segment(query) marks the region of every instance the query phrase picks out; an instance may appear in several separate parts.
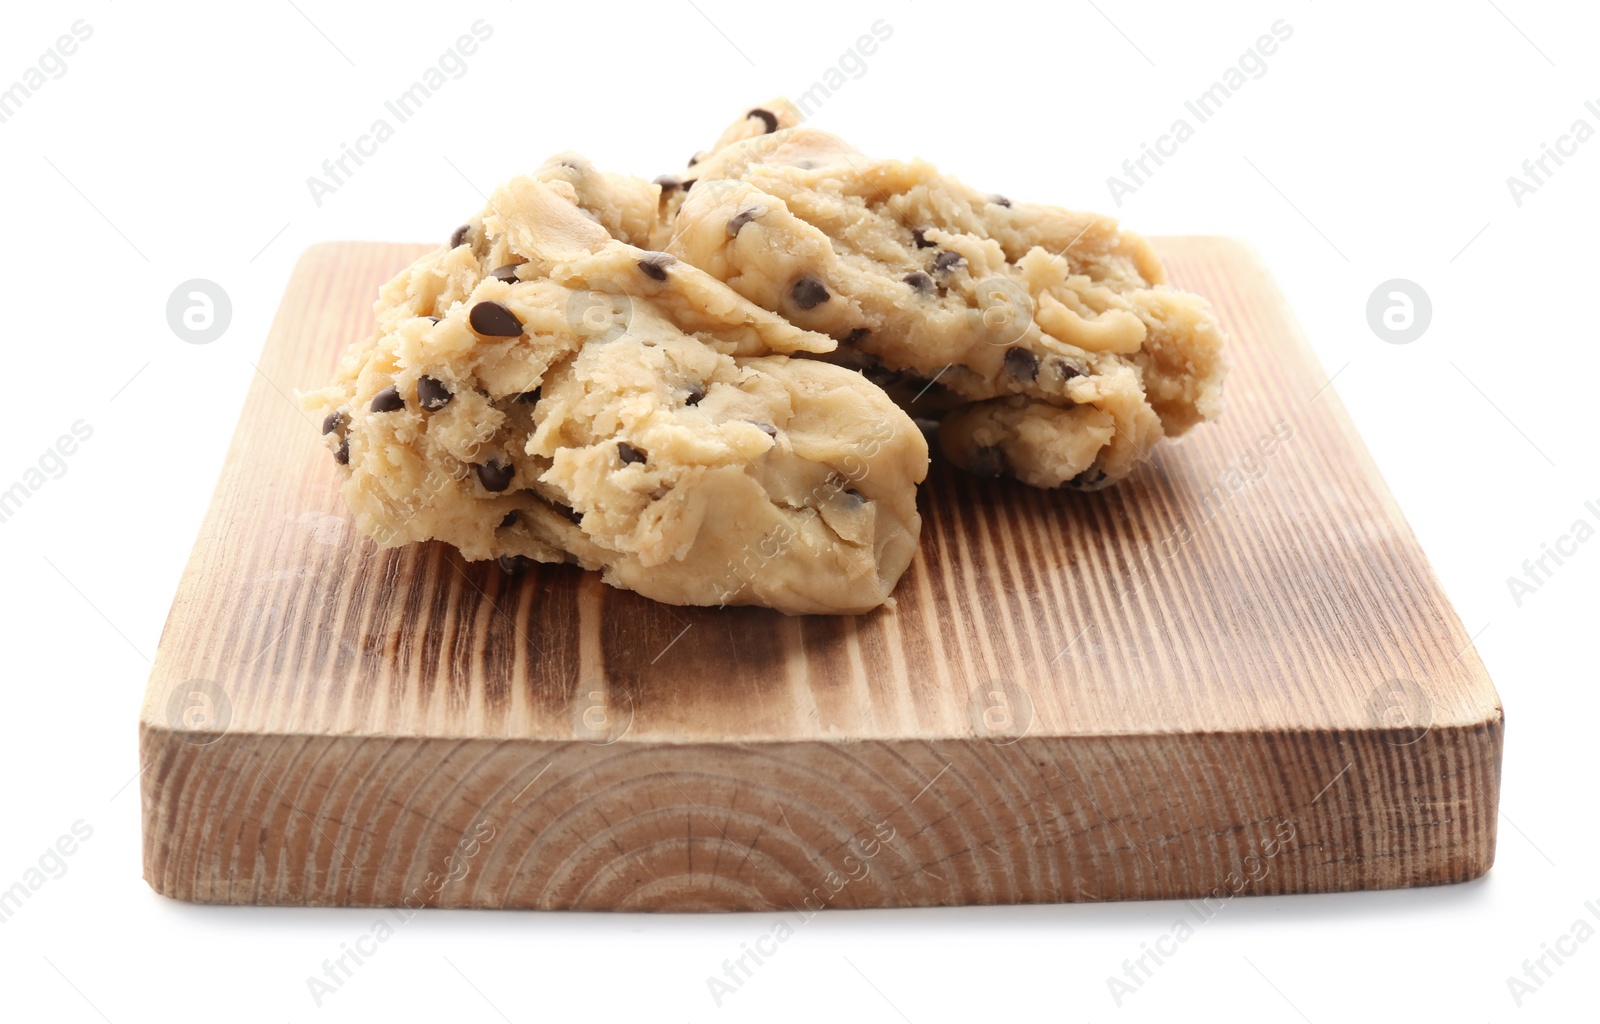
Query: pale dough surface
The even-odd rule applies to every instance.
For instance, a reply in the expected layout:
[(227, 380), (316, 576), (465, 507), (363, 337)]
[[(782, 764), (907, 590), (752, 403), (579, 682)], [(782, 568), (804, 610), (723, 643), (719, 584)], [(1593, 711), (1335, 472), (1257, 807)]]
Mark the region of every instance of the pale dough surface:
[(826, 353), (835, 343), (755, 305), (713, 277), (666, 254), (643, 249), (656, 223), (659, 187), (627, 176), (603, 174), (567, 153), (498, 189), (482, 214), (382, 288), (376, 305), (377, 331), (346, 353), (334, 383), (301, 399), (323, 423), (326, 443), (348, 476), (342, 490), (360, 528), (386, 546), (435, 539), (455, 545), (468, 559), (568, 561), (603, 572), (607, 582), (665, 602), (697, 605), (758, 604), (797, 614), (865, 611), (884, 603), (915, 552), (920, 525), (915, 492), (928, 467), (927, 443), (918, 428), (879, 388), (849, 369), (792, 355)]
[(497, 190), (485, 211), (381, 289), (375, 334), (346, 353), (335, 383), (303, 398), (348, 477), (343, 490), (361, 528), (386, 546), (438, 538), (472, 559), (566, 561), (602, 571), (609, 582), (673, 604), (761, 604), (792, 613), (862, 612), (884, 603), (914, 554), (920, 527), (915, 491), (928, 469), (927, 441), (911, 418), (938, 420), (939, 445), (954, 463), (981, 476), (1011, 475), (1032, 486), (1096, 489), (1128, 476), (1157, 443), (1221, 412), (1224, 335), (1204, 299), (1172, 288), (1148, 243), (1110, 218), (979, 193), (921, 161), (874, 160), (831, 135), (804, 126), (794, 106), (779, 100), (741, 116), (682, 172), (648, 181), (599, 171), (578, 154), (563, 154)]
[(1162, 266), (1147, 243), (1109, 217), (1023, 203), (971, 189), (925, 162), (871, 159), (830, 134), (802, 126), (792, 105), (777, 100), (739, 119), (685, 171), (665, 178), (651, 243), (712, 274), (758, 305), (840, 343), (826, 358), (864, 370), (916, 415), (941, 417), (940, 446), (955, 463), (983, 475), (1010, 474), (1034, 486), (1092, 489), (1126, 477), (1162, 438), (1175, 436), (1221, 412), (1224, 335), (1205, 300), (1167, 286)]

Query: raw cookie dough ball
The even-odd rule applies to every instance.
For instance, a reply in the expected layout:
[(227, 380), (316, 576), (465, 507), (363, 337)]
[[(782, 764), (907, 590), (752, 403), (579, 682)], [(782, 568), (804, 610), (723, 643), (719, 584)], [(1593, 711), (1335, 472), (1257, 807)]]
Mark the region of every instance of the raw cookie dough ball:
[(629, 333), (615, 340), (588, 345), (547, 377), (527, 452), (549, 467), (540, 478), (577, 512), (584, 540), (604, 551), (573, 543), (584, 565), (603, 569), (610, 583), (679, 605), (757, 603), (793, 612), (865, 611), (883, 602), (914, 554), (919, 530), (915, 488), (927, 469), (927, 444), (901, 411), (860, 375), (825, 363), (778, 356), (737, 358), (723, 355), (665, 323), (643, 322), (638, 307)]
[(840, 342), (830, 359), (897, 377), (890, 389), (898, 397), (908, 390), (935, 416), (955, 406), (980, 403), (945, 420), (954, 435), (941, 445), (954, 462), (980, 473), (992, 473), (1001, 452), (1000, 470), (1040, 487), (1110, 483), (1129, 474), (1162, 436), (1176, 436), (1221, 412), (1224, 336), (1204, 299), (1166, 287), (1164, 271), (1146, 242), (1107, 217), (1027, 204), (977, 192), (920, 161), (874, 160), (825, 133), (801, 126), (754, 134), (745, 117), (685, 174), (655, 233), (656, 245), (713, 275), (756, 304)]
[(612, 236), (643, 235), (656, 187), (598, 173), (566, 155), (498, 190), (483, 214), (461, 227), (449, 245), (420, 259), (379, 290), (376, 334), (344, 355), (335, 383), (302, 399), (322, 421), (325, 442), (348, 475), (343, 491), (361, 529), (385, 546), (438, 538), (472, 559), (571, 561), (603, 572), (608, 582), (675, 604), (762, 604), (792, 613), (860, 612), (884, 603), (914, 553), (920, 527), (915, 490), (927, 471), (927, 444), (920, 431), (881, 391), (850, 370), (786, 354), (827, 351), (833, 343), (749, 303), (714, 278), (664, 253), (637, 248)]

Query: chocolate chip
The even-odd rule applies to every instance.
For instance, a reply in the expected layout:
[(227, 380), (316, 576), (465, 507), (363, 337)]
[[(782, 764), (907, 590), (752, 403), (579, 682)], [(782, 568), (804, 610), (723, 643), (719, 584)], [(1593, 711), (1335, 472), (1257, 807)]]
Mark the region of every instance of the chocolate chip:
[(776, 131), (778, 127), (778, 118), (772, 113), (764, 109), (758, 108), (750, 110), (746, 117), (758, 117), (763, 120), (766, 126), (764, 134)]
[(696, 165), (699, 161), (699, 154), (695, 153), (688, 161), (687, 166), (692, 167)]
[(912, 232), (915, 244), (917, 248), (927, 248), (937, 246), (936, 242), (926, 240), (924, 236), (925, 229), (921, 228), (914, 228)]
[(574, 524), (581, 524), (582, 514), (569, 506), (558, 501), (550, 500), (549, 503), (556, 512)]
[(1063, 382), (1068, 382), (1078, 377), (1087, 375), (1087, 371), (1075, 365), (1063, 358), (1052, 359), (1052, 365), (1057, 369)]
[(663, 253), (657, 253), (638, 261), (638, 267), (648, 276), (657, 281), (664, 282), (667, 278), (666, 267), (677, 261), (672, 257)]
[(654, 179), (654, 183), (661, 187), (663, 193), (669, 192), (682, 186), (681, 180), (675, 176), (671, 175), (663, 175)]
[(481, 301), (473, 306), (469, 315), (469, 325), (479, 335), (491, 337), (519, 337), (523, 332), (523, 324), (506, 306), (494, 301)]
[(450, 238), (450, 246), (452, 249), (458, 247), (467, 241), (467, 237), (471, 229), (470, 224), (463, 224), (454, 230)]
[(323, 421), (321, 433), (325, 435), (338, 431), (342, 432), (348, 423), (346, 411), (340, 409), (328, 414)]
[(502, 462), (496, 459), (492, 459), (485, 463), (479, 464), (474, 468), (481, 485), (488, 491), (497, 493), (503, 491), (509, 486), (514, 475), (514, 466)]
[(870, 334), (870, 330), (866, 328), (855, 328), (850, 331), (842, 341), (843, 344), (856, 344), (863, 340)]
[(964, 257), (959, 253), (949, 250), (943, 250), (933, 259), (932, 270), (935, 274), (946, 272), (965, 262)]
[(687, 406), (696, 406), (702, 401), (706, 394), (706, 389), (698, 383), (690, 383), (687, 388), (684, 403)]
[(502, 571), (509, 575), (515, 575), (525, 568), (528, 560), (524, 556), (516, 555), (501, 555), (497, 560), (498, 564)]
[(1089, 491), (1097, 489), (1106, 481), (1107, 477), (1105, 473), (1094, 465), (1059, 485), (1061, 490)]
[(617, 444), (618, 455), (623, 465), (643, 463), (647, 461), (647, 453), (625, 441)]
[(1008, 461), (1003, 450), (997, 446), (981, 446), (974, 451), (967, 467), (969, 472), (979, 477), (992, 478), (999, 477), (1007, 471)]
[(503, 282), (510, 283), (517, 283), (519, 279), (517, 275), (517, 267), (521, 264), (511, 264), (497, 268), (491, 272), (491, 276)]
[(396, 387), (391, 385), (375, 395), (370, 404), (370, 411), (374, 413), (380, 413), (396, 411), (404, 408), (404, 400), (399, 394)]
[(517, 402), (524, 404), (535, 404), (541, 399), (542, 387), (525, 392), (521, 393), (517, 396)]
[(1010, 208), (1012, 204), (1011, 200), (1005, 196), (996, 194), (991, 197), (991, 202), (1006, 208)]
[(348, 465), (350, 458), (350, 446), (348, 438), (342, 440), (338, 448), (334, 453), (335, 462), (341, 465)]
[(685, 192), (691, 189), (697, 179), (688, 179), (683, 181), (682, 186)]
[(1038, 356), (1030, 350), (1022, 347), (1012, 347), (1005, 352), (1004, 361), (1005, 369), (1012, 377), (1021, 382), (1033, 382), (1038, 378), (1039, 364)]
[(803, 310), (809, 310), (831, 298), (829, 291), (820, 281), (812, 277), (802, 277), (792, 286), (791, 295), (796, 305)]
[(423, 409), (429, 411), (435, 411), (447, 405), (453, 397), (453, 392), (442, 382), (429, 376), (421, 376), (418, 381), (417, 389), (419, 402)]
[(506, 513), (499, 525), (500, 528), (506, 528), (515, 525), (519, 519), (519, 512), (514, 509)]
[(778, 434), (778, 430), (774, 425), (760, 421), (750, 420), (742, 420), (745, 422), (755, 426), (759, 429), (766, 433), (771, 437), (776, 438)]
[(749, 207), (741, 211), (729, 220), (726, 230), (729, 237), (733, 237), (737, 235), (740, 229), (761, 213), (760, 207)]
[(931, 293), (934, 288), (934, 283), (930, 275), (922, 271), (915, 271), (904, 276), (903, 282), (909, 284), (920, 293)]

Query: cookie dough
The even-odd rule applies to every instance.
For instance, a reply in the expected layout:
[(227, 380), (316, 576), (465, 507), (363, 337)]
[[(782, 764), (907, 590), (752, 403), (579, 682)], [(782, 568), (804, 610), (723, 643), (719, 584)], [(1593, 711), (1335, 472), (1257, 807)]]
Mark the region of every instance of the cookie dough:
[(375, 308), (378, 330), (346, 353), (333, 385), (301, 397), (345, 477), (343, 492), (360, 528), (386, 547), (437, 538), (472, 560), (570, 562), (603, 572), (607, 582), (665, 602), (694, 605), (761, 604), (793, 614), (865, 611), (884, 603), (914, 554), (920, 527), (915, 491), (929, 464), (926, 440), (905, 413), (859, 373), (797, 354), (825, 354), (835, 344), (747, 301), (713, 277), (665, 253), (641, 248), (658, 220), (659, 185), (597, 172), (579, 156), (565, 154), (497, 190), (484, 212), (383, 287)]
[(1153, 445), (1221, 412), (1224, 334), (1204, 299), (1166, 286), (1163, 268), (1147, 243), (1109, 217), (1017, 202), (971, 189), (923, 162), (871, 159), (832, 135), (802, 126), (792, 105), (778, 100), (750, 111), (681, 174), (663, 178), (653, 244), (726, 282), (742, 296), (804, 328), (829, 335), (840, 344), (828, 357), (881, 380), (913, 415), (940, 417), (940, 446), (955, 463), (982, 475), (1010, 474), (1033, 486), (1095, 489), (1125, 477), (1149, 457)]

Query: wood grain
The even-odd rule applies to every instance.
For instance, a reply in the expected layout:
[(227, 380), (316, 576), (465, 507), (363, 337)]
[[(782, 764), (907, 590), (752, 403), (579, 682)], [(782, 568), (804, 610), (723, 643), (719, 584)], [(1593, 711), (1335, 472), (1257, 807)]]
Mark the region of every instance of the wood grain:
[(253, 382), (214, 500), (171, 609), (141, 714), (145, 877), (159, 893), (201, 902), (669, 910), (916, 906), (1334, 891), (1457, 882), (1479, 876), (1493, 863), (1502, 737), (1499, 700), (1457, 617), (1257, 256), (1229, 239), (1159, 239), (1175, 283), (1210, 296), (1233, 339), (1225, 418), (1171, 444), (1124, 485), (1086, 496), (972, 479), (937, 463), (925, 488), (922, 548), (887, 609), (863, 616), (789, 618), (760, 609), (686, 609), (652, 603), (569, 567), (543, 567), (514, 578), (436, 544), (383, 551), (351, 530), (333, 466), (290, 394), (329, 379), (343, 344), (367, 331), (375, 287), (423, 250), (419, 246), (340, 242), (308, 250), (294, 273)]

